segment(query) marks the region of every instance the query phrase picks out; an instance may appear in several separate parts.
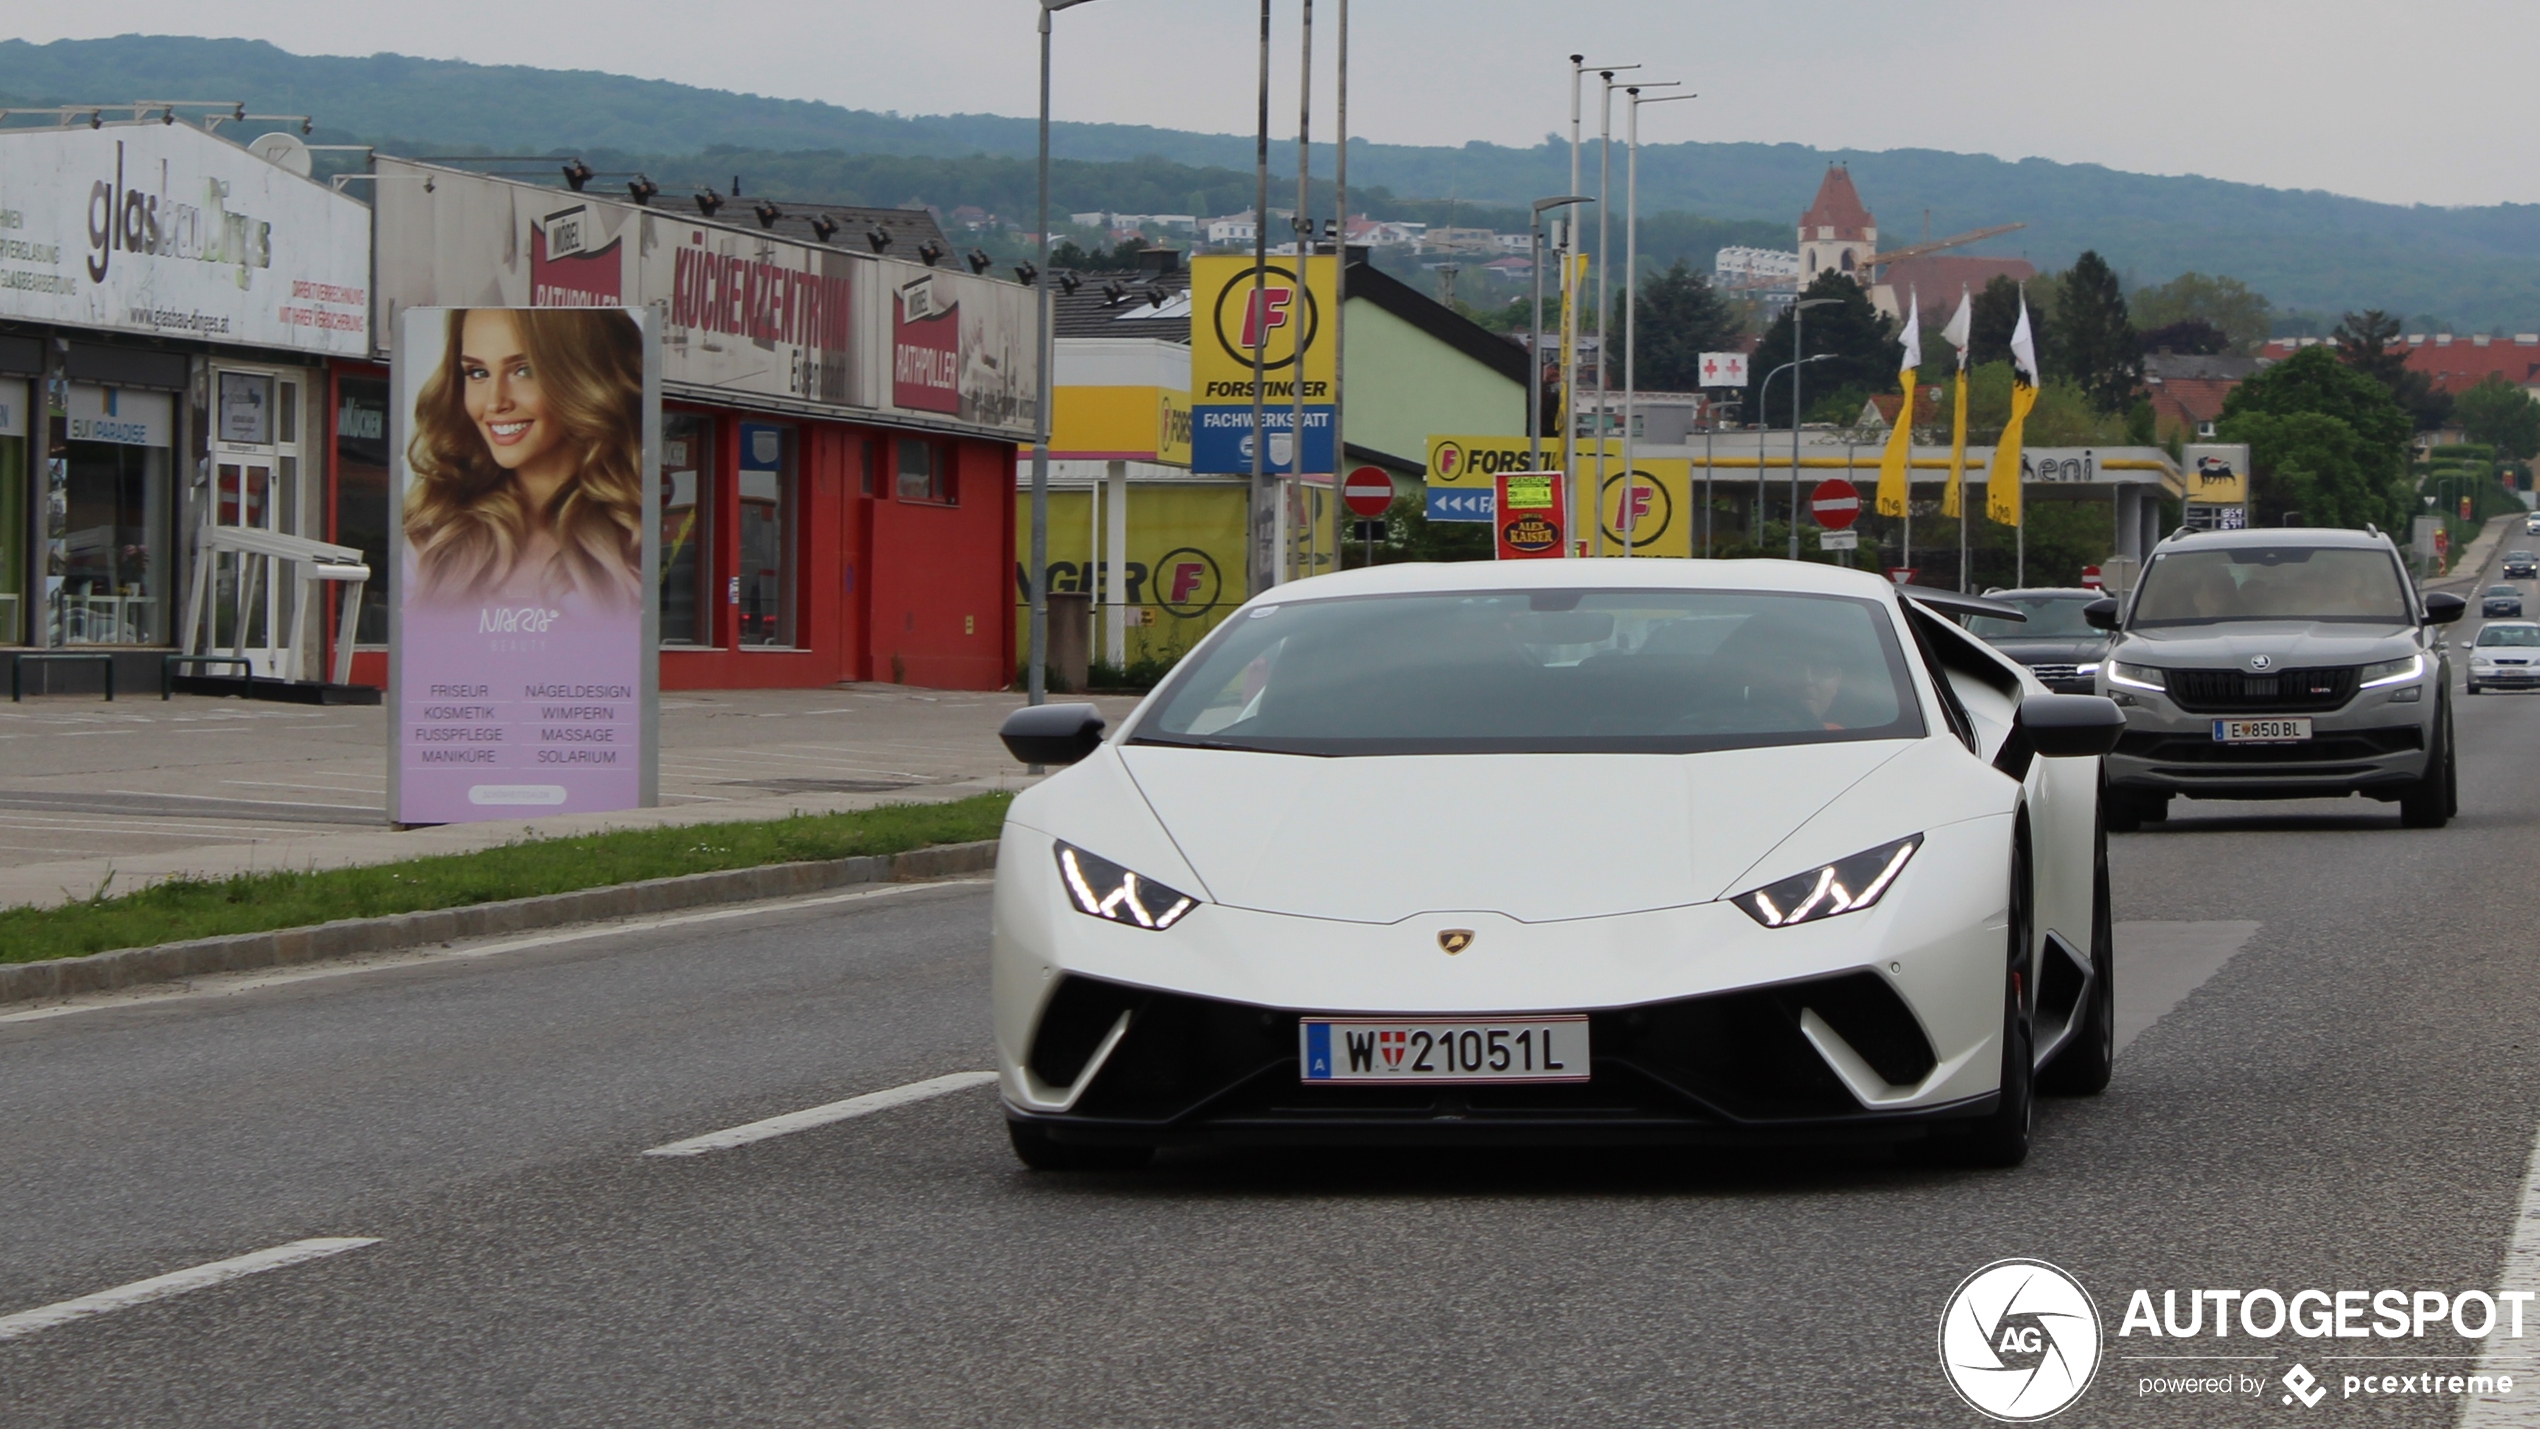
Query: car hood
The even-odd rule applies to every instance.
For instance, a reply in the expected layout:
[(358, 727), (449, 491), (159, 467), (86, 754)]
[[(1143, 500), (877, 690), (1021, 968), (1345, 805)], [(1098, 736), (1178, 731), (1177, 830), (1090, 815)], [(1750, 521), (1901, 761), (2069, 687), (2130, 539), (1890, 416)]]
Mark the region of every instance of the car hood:
[(1824, 744), (1682, 755), (1450, 755), (1320, 758), (1142, 745), (1118, 746), (1123, 766), (1212, 900), (1257, 911), (1385, 924), (1423, 913), (1491, 910), (1527, 923), (1616, 914), (1710, 901), (1835, 799), (1917, 741)]
[(2414, 627), (2335, 622), (2253, 621), (2128, 631), (2112, 653), (2117, 660), (2161, 667), (2192, 668), (2244, 668), (2249, 656), (2264, 654), (2276, 669), (2360, 664), (2402, 656), (2417, 648)]
[(2052, 663), (2080, 663), (2097, 660), (2106, 652), (2109, 642), (2105, 637), (2015, 637), (1988, 641), (1990, 645), (2004, 655), (2023, 664)]

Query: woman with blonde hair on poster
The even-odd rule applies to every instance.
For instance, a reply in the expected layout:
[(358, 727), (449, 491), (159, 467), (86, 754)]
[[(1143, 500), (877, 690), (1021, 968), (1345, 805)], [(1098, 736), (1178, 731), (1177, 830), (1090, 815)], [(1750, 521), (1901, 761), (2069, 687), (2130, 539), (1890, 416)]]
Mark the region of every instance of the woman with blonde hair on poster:
[(614, 310), (472, 309), (451, 311), (445, 353), (417, 396), (403, 524), (419, 598), (435, 605), (569, 600), (623, 610), (640, 605), (643, 456), (643, 367), (641, 331), (629, 315)]

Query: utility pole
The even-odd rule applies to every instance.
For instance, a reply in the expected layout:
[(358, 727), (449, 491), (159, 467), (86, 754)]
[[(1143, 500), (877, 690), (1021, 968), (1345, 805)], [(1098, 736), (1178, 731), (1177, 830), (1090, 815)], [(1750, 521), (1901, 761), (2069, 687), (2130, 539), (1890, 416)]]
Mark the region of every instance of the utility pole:
[(1593, 555), (1604, 556), (1604, 529), (1601, 514), (1606, 472), (1608, 379), (1607, 375), (1609, 254), (1607, 220), (1610, 190), (1611, 101), (1616, 73), (1641, 67), (1635, 63), (1601, 68), (1600, 165), (1598, 243), (1595, 257), (1598, 354), (1596, 392), (1594, 509), (1596, 513)]
[(1266, 476), (1267, 436), (1265, 429), (1265, 355), (1267, 332), (1265, 305), (1270, 79), (1271, 0), (1260, 0), (1256, 152), (1255, 259), (1247, 327), (1251, 338), (1251, 476), (1249, 496), (1250, 537), (1248, 595), (1259, 595), (1276, 584), (1276, 491)]
[[(1682, 83), (1670, 81), (1628, 89), (1626, 261), (1625, 292), (1626, 344), (1625, 370), (1624, 471), (1619, 525), (1623, 534), (1623, 555), (1629, 557), (1635, 549), (1637, 500), (1633, 497), (1636, 479), (1637, 170), (1638, 110), (1643, 104), (1697, 98), (1694, 94), (1642, 98), (1640, 88), (1675, 87)], [(1597, 511), (1601, 531), (1602, 492), (1600, 488)]]
[[(1297, 186), (1297, 210), (1294, 216), (1297, 298), (1291, 307), (1289, 325), (1293, 331), (1291, 459), (1282, 504), (1283, 513), (1291, 499), (1304, 515), (1304, 576), (1313, 576), (1319, 554), (1319, 523), (1313, 491), (1306, 479), (1306, 382), (1310, 295), (1310, 268), (1314, 231), (1310, 210), (1310, 107), (1313, 0), (1301, 0), (1301, 28)], [(1284, 547), (1280, 557), (1284, 568), (1290, 556)]]
[[(1338, 503), (1348, 462), (1343, 414), (1343, 380), (1345, 369), (1345, 326), (1348, 252), (1347, 155), (1347, 99), (1349, 0), (1338, 0), (1338, 34), (1336, 44), (1336, 220), (1333, 334), (1333, 388), (1332, 392), (1333, 488), (1335, 535), (1334, 571), (1342, 569)], [(1373, 544), (1370, 540), (1369, 565), (1373, 564)]]
[(1804, 366), (1810, 361), (1803, 353), (1803, 322), (1805, 309), (1836, 303), (1837, 299), (1796, 300), (1793, 305), (1794, 334), (1793, 361), (1791, 365), (1793, 410), (1790, 479), (1791, 521), (1789, 530), (1788, 559), (1795, 561), (1799, 558), (1799, 494), (1800, 450), (1803, 404), (1802, 399)]

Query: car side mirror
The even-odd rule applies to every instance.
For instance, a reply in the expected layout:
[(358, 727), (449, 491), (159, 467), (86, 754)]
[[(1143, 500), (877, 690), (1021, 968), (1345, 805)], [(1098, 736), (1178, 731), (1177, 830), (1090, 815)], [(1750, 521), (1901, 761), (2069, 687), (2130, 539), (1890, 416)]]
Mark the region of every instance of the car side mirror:
[(1092, 703), (1067, 703), (1023, 707), (1013, 712), (1000, 728), (1000, 737), (1012, 756), (1022, 763), (1040, 765), (1071, 765), (1082, 760), (1100, 746), (1106, 722)]
[(2450, 593), (2437, 592), (2425, 594), (2422, 598), (2428, 624), (2449, 624), (2460, 620), (2466, 612), (2468, 603), (2463, 597)]
[(2087, 623), (2094, 628), (2105, 631), (2115, 631), (2119, 627), (2120, 605), (2116, 599), (2103, 597), (2087, 603), (2082, 612)]
[(2030, 694), (2023, 699), (2014, 717), (2017, 729), (2037, 755), (2045, 757), (2096, 757), (2112, 752), (2128, 726), (2125, 714), (2114, 702), (2103, 697), (2084, 695)]

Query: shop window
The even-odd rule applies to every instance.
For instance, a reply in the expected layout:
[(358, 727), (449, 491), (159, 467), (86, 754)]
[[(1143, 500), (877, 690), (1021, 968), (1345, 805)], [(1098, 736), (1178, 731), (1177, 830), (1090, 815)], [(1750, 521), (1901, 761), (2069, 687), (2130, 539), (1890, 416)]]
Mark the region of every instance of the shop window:
[(715, 437), (714, 418), (668, 411), (663, 416), (660, 558), (660, 640), (666, 645), (710, 646), (714, 641), (712, 588)]
[(333, 541), (359, 550), (371, 573), (363, 587), (356, 629), (357, 643), (382, 646), (388, 642), (389, 510), (389, 455), (387, 437), (389, 383), (383, 379), (348, 377), (339, 380), (335, 433), (336, 484)]
[(796, 533), (794, 434), (790, 428), (772, 424), (742, 423), (739, 428), (738, 502), (739, 516), (739, 568), (737, 575), (741, 645), (785, 648), (795, 645)]
[(74, 384), (69, 395), (69, 439), (62, 460), (48, 476), (48, 508), (45, 522), (47, 567), (58, 574), (47, 581), (47, 644), (159, 644), (168, 641), (168, 600), (172, 575), (169, 443), (173, 427), (173, 402), (169, 396)]
[(948, 505), (957, 504), (957, 493), (949, 450), (942, 444), (925, 439), (903, 438), (898, 441), (897, 494), (901, 500)]
[(25, 638), (26, 586), (24, 556), (27, 515), (27, 450), (30, 419), (26, 402), (28, 385), (13, 381), (0, 381), (0, 644), (18, 644)]

